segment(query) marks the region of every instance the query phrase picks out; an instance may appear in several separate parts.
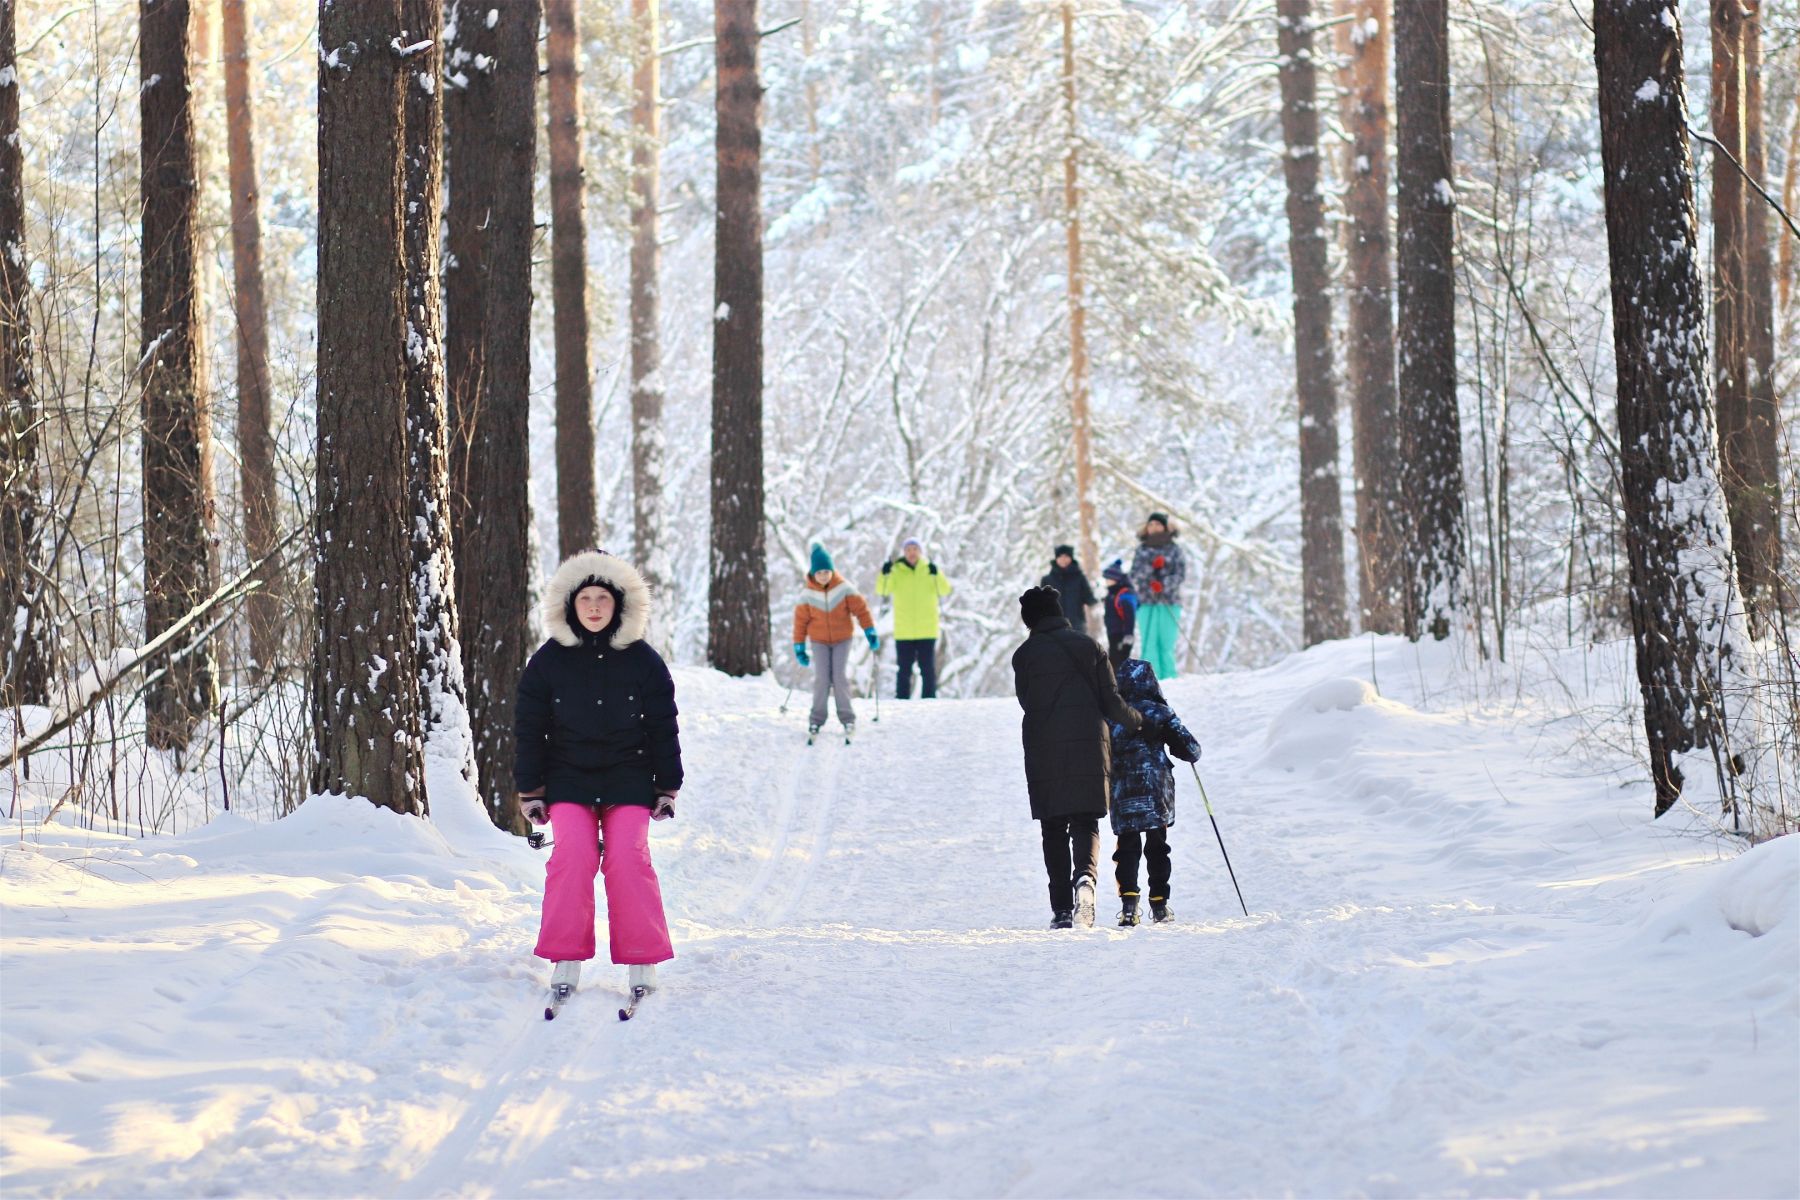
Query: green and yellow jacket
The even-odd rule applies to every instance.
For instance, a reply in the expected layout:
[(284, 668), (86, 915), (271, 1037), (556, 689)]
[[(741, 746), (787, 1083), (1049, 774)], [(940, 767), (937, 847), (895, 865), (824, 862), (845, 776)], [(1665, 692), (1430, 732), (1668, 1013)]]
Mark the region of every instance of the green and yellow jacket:
[(877, 596), (892, 597), (894, 616), (893, 638), (897, 640), (935, 640), (940, 636), (939, 599), (950, 594), (952, 587), (946, 576), (930, 561), (922, 556), (916, 568), (902, 557), (883, 565), (876, 589)]

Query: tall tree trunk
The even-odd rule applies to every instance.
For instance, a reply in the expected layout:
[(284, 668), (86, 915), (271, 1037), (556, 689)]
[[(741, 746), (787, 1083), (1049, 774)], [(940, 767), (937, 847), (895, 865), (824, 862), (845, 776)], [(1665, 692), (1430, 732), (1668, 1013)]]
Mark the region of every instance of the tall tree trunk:
[(1387, 634), (1403, 631), (1407, 586), (1400, 436), (1396, 414), (1393, 303), (1388, 202), (1388, 64), (1391, 17), (1389, 0), (1339, 0), (1336, 32), (1345, 66), (1341, 77), (1343, 120), (1350, 137), (1346, 147), (1346, 208), (1350, 223), (1347, 274), (1349, 334), (1348, 361), (1352, 411), (1361, 624), (1364, 630)]
[(423, 784), (409, 539), (405, 305), (407, 281), (403, 235), (403, 74), (400, 0), (321, 1), (319, 12), (319, 194), (315, 601), (319, 636), (313, 664), (314, 792), (365, 796), (374, 804), (407, 813), (424, 813), (428, 804)]
[(765, 549), (762, 384), (762, 318), (763, 276), (760, 192), (762, 89), (758, 75), (757, 0), (715, 0), (716, 110), (716, 206), (711, 505), (712, 520), (709, 603), (709, 662), (724, 673), (740, 676), (760, 674), (768, 660), (770, 614)]
[[(142, 440), (145, 639), (155, 638), (212, 592), (211, 529), (213, 500), (210, 435), (204, 404), (204, 364), (201, 352), (198, 276), (198, 174), (191, 88), (190, 12), (187, 0), (140, 0), (141, 339)], [(210, 643), (170, 658), (145, 694), (149, 744), (165, 750), (186, 746), (197, 723), (217, 705), (214, 658)]]
[[(236, 325), (237, 436), (246, 552), (252, 562), (269, 556), (279, 535), (271, 407), (272, 399), (260, 229), (260, 196), (255, 148), (255, 124), (250, 92), (247, 0), (221, 0)], [(258, 590), (247, 602), (252, 664), (265, 671), (278, 665), (281, 653), (282, 580), (278, 564), (269, 562), (258, 576)]]
[(1718, 144), (1712, 156), (1712, 351), (1713, 385), (1722, 474), (1741, 591), (1749, 598), (1753, 577), (1752, 559), (1754, 495), (1751, 438), (1748, 426), (1748, 342), (1745, 323), (1747, 190), (1740, 172), (1746, 161), (1744, 106), (1745, 101), (1744, 18), (1741, 0), (1710, 0), (1712, 135)]
[(1088, 356), (1085, 334), (1084, 276), (1082, 262), (1078, 149), (1079, 139), (1076, 104), (1076, 72), (1073, 37), (1073, 0), (1063, 0), (1061, 7), (1063, 65), (1062, 84), (1065, 122), (1064, 191), (1067, 249), (1067, 294), (1069, 317), (1071, 426), (1075, 465), (1080, 561), (1091, 571), (1098, 565), (1095, 509), (1092, 496), (1093, 484)]
[(1311, 0), (1277, 0), (1277, 30), (1289, 239), (1293, 299), (1302, 537), (1303, 644), (1310, 645), (1347, 636), (1340, 485), (1338, 466), (1337, 406), (1332, 362), (1330, 281), (1319, 179), (1317, 92)]
[(401, 0), (402, 42), (409, 49), (402, 69), (405, 175), (403, 234), (406, 272), (406, 395), (409, 483), (408, 511), (419, 686), (427, 758), (445, 760), (467, 778), (474, 774), (457, 615), (451, 521), (448, 420), (442, 348), (441, 285), (441, 185), (443, 150), (443, 6), (441, 0)]
[(1407, 0), (1394, 9), (1398, 218), (1398, 419), (1402, 443), (1402, 487), (1409, 502), (1407, 634), (1415, 640), (1427, 632), (1439, 639), (1447, 637), (1463, 600), (1464, 494), (1456, 387), (1454, 256), (1454, 193), (1449, 115), (1448, 0)]
[[(660, 131), (659, 0), (633, 0), (634, 62), (633, 84), (630, 285), (629, 303), (634, 556), (654, 594), (665, 597), (674, 579), (661, 540), (663, 519), (662, 478), (664, 468), (663, 401), (659, 329), (659, 264)], [(659, 620), (672, 622), (673, 612), (666, 602), (658, 606)]]
[[(1797, 106), (1789, 127), (1783, 187), (1781, 192), (1783, 208), (1792, 215), (1800, 210), (1800, 106)], [(1780, 310), (1785, 316), (1792, 302), (1794, 276), (1796, 239), (1788, 236), (1779, 238), (1778, 273)]]
[(1631, 583), (1631, 610), (1657, 816), (1673, 805), (1683, 786), (1682, 754), (1723, 741), (1721, 702), (1733, 686), (1728, 677), (1744, 667), (1741, 626), (1731, 617), (1730, 542), (1718, 486), (1719, 464), (1707, 361), (1704, 294), (1698, 258), (1692, 167), (1689, 155), (1678, 6), (1671, 0), (1596, 0), (1593, 10), (1614, 327), (1621, 476)]
[(28, 307), (30, 290), (26, 251), (22, 152), (19, 138), (20, 90), (16, 51), (15, 0), (0, 0), (0, 392), (4, 397), (4, 420), (0, 422), (0, 707), (48, 704), (52, 646), (39, 576), (45, 566), (40, 538), (41, 507), (38, 456), (39, 411), (33, 384), (33, 339)]
[(532, 597), (535, 566), (531, 559), (528, 490), (530, 268), (539, 6), (536, 0), (499, 5), (454, 3), (446, 22), (447, 78), (448, 267), (445, 273), (446, 360), (451, 412), (452, 524), (456, 565), (457, 602), (480, 793), (493, 821), (502, 828), (522, 829), (512, 778), (514, 690), (533, 642)]
[(547, 0), (548, 120), (552, 238), (553, 327), (555, 348), (556, 448), (559, 548), (564, 557), (599, 545), (595, 465), (595, 435), (588, 339), (584, 169), (581, 144), (580, 47), (576, 0)]
[[(1738, 550), (1739, 577), (1752, 621), (1765, 624), (1774, 608), (1793, 600), (1781, 594), (1781, 529), (1780, 412), (1776, 393), (1773, 284), (1769, 238), (1771, 214), (1761, 194), (1745, 189), (1744, 295), (1741, 312), (1746, 345), (1746, 406), (1745, 429), (1749, 446), (1743, 464), (1747, 531)], [(1744, 0), (1744, 113), (1745, 168), (1749, 176), (1767, 191), (1763, 111), (1761, 33), (1761, 0)], [(1734, 518), (1734, 542), (1739, 541)]]

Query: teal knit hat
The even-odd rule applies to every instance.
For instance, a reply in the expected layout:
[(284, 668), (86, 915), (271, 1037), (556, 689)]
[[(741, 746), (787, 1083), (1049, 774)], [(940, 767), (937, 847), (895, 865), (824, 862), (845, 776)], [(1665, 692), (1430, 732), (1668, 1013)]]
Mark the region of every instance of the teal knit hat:
[(811, 551), (809, 574), (821, 571), (829, 571), (835, 569), (832, 557), (819, 543), (813, 543)]

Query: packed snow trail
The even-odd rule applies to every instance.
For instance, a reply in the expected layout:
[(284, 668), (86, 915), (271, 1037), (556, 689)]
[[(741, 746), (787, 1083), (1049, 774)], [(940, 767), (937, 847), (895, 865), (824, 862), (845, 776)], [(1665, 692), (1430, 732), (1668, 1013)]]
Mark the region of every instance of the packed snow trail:
[(684, 1195), (1794, 1195), (1800, 1184), (1791, 1138), (1800, 1110), (1800, 839), (1783, 839), (1738, 858), (1688, 824), (1648, 824), (1648, 782), (1627, 785), (1531, 688), (1493, 687), (1490, 703), (1437, 649), (1383, 643), (1376, 694), (1366, 642), (1319, 648), (1264, 672), (1183, 680), (1167, 690), (1205, 750), (1199, 763), (1251, 913), (1242, 915), (1190, 776), (1180, 775), (1171, 925), (1118, 930), (1105, 831), (1097, 929), (1054, 932), (1019, 760), (1019, 709), (1010, 699), (889, 703), (849, 747), (826, 737), (810, 748), (772, 683), (679, 672), (688, 775), (679, 818), (652, 833), (677, 953), (633, 1022), (618, 1022), (625, 970), (597, 962), (555, 1023), (540, 1019), (546, 965), (530, 960), (543, 855), (478, 830), (436, 831), (344, 802), (276, 824), (161, 842), (86, 841), (86, 866), (60, 865), (84, 835), (7, 852), (3, 1167), (11, 1195), (100, 1193), (455, 1196)]

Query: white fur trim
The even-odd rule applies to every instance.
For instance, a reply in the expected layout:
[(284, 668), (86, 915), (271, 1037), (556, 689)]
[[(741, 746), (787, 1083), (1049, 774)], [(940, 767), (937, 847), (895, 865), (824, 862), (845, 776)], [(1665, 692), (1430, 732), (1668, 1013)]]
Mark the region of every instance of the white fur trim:
[(570, 596), (590, 577), (599, 579), (617, 589), (622, 595), (620, 624), (611, 640), (612, 647), (621, 649), (643, 638), (650, 620), (652, 600), (650, 589), (640, 573), (623, 559), (602, 551), (585, 551), (568, 558), (557, 568), (546, 586), (540, 604), (540, 617), (547, 636), (565, 646), (573, 647), (580, 644), (580, 638), (568, 622), (565, 611)]

